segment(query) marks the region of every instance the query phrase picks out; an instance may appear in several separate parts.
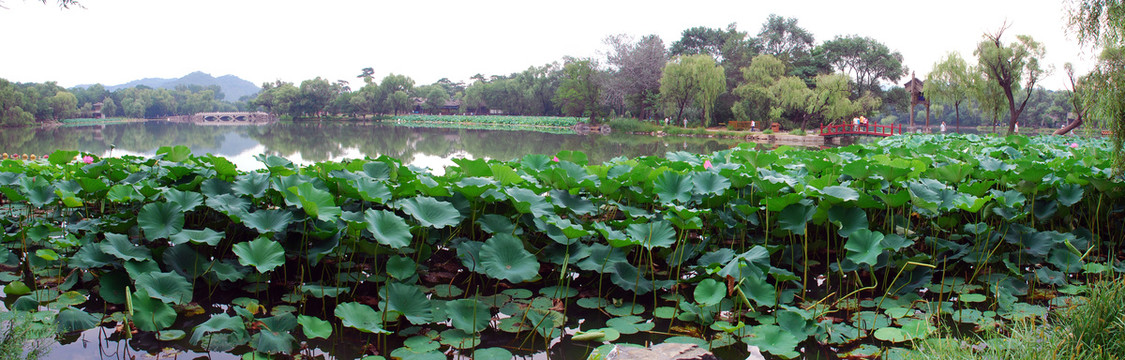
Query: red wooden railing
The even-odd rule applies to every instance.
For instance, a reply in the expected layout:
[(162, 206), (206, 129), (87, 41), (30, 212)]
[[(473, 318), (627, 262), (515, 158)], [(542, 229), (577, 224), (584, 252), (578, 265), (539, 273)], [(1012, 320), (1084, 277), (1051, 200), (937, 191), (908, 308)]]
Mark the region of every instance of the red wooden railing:
[(837, 136), (856, 135), (879, 136), (887, 137), (902, 134), (902, 125), (856, 124), (840, 124), (836, 125), (821, 125), (819, 136)]

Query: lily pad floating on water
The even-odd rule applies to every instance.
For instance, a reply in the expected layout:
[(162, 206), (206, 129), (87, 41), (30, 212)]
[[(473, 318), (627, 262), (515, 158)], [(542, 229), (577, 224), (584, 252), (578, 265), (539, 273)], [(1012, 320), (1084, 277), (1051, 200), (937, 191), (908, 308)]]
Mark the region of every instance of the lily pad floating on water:
[(655, 323), (645, 321), (643, 318), (633, 315), (628, 316), (613, 318), (606, 321), (606, 325), (616, 330), (621, 334), (629, 335), (644, 331), (650, 331), (655, 327)]

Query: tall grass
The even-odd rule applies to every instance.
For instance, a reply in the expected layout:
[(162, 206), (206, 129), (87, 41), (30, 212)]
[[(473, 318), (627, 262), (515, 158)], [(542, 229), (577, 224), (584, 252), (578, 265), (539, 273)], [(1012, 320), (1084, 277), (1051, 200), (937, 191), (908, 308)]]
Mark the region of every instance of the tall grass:
[(1031, 321), (1016, 322), (1010, 328), (991, 331), (983, 335), (960, 339), (947, 337), (931, 339), (916, 344), (915, 350), (905, 357), (909, 359), (988, 359), (1005, 360), (1060, 359), (1125, 359), (1125, 309), (1121, 308), (1125, 301), (1125, 278), (1093, 283), (1085, 303), (1053, 313), (1048, 323), (1042, 324)]
[(1, 312), (0, 317), (0, 360), (19, 359), (35, 360), (44, 357), (49, 353), (54, 342), (52, 329), (32, 322), (30, 314), (23, 312)]
[(608, 124), (615, 132), (653, 132), (661, 130), (663, 127), (654, 123), (639, 120), (630, 118), (617, 118), (609, 120)]

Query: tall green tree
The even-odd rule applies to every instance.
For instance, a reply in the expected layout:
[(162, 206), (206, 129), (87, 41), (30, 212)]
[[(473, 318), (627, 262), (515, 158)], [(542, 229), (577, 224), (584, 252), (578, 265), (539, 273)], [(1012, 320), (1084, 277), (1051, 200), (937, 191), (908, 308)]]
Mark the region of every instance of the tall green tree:
[(924, 84), (924, 92), (927, 98), (937, 102), (952, 103), (955, 110), (957, 127), (961, 127), (960, 104), (969, 98), (972, 92), (972, 85), (975, 75), (980, 74), (977, 70), (968, 66), (967, 62), (957, 53), (949, 53), (942, 61), (935, 63)]
[(1075, 93), (1081, 94), (1081, 106), (1075, 106), (1076, 110), (1088, 108), (1092, 118), (1109, 126), (1112, 132), (1116, 174), (1120, 176), (1125, 170), (1125, 2), (1118, 0), (1070, 0), (1069, 26), (1082, 45), (1102, 47), (1096, 68), (1083, 79), (1075, 81)]
[(736, 119), (744, 121), (755, 120), (760, 122), (771, 119), (771, 111), (776, 103), (776, 99), (773, 88), (785, 74), (786, 63), (772, 55), (765, 54), (755, 57), (749, 66), (742, 69), (743, 82), (734, 89), (734, 93), (740, 100), (733, 105), (732, 112)]
[(814, 36), (802, 27), (798, 26), (796, 18), (787, 18), (774, 14), (770, 14), (754, 41), (759, 48), (761, 53), (771, 55), (785, 62), (790, 63), (797, 59), (808, 55), (814, 44)]
[(569, 59), (563, 66), (561, 82), (556, 92), (555, 102), (562, 110), (565, 115), (572, 116), (585, 116), (589, 118), (591, 123), (596, 123), (600, 112), (599, 104), (603, 87), (601, 75), (594, 60), (587, 58), (583, 59)]
[(866, 92), (881, 93), (879, 83), (884, 80), (896, 83), (906, 72), (906, 68), (902, 65), (903, 57), (898, 51), (892, 51), (885, 45), (871, 38), (854, 35), (849, 36), (839, 36), (832, 40), (826, 42), (820, 46), (828, 63), (840, 71), (850, 75), (855, 81), (859, 93)]
[(1040, 65), (1040, 61), (1045, 55), (1045, 48), (1029, 36), (1025, 35), (1017, 35), (1017, 41), (1004, 45), (1001, 38), (1008, 25), (1006, 25), (994, 33), (984, 33), (985, 40), (979, 43), (975, 52), (980, 67), (990, 80), (995, 82), (1003, 92), (1008, 104), (1009, 116), (1008, 132), (1012, 133), (1039, 80), (1049, 72)]
[(972, 91), (972, 96), (976, 102), (983, 118), (988, 118), (992, 119), (992, 132), (996, 132), (997, 125), (1004, 113), (1008, 108), (1008, 103), (1004, 97), (1004, 91), (997, 82), (988, 77), (988, 74), (982, 73), (982, 80), (973, 82)]
[(605, 38), (605, 43), (611, 47), (611, 51), (607, 55), (607, 63), (610, 68), (607, 91), (619, 99), (621, 105), (629, 108), (620, 110), (621, 114), (629, 110), (641, 118), (651, 117), (650, 109), (657, 107), (655, 102), (658, 98), (662, 71), (668, 59), (668, 53), (661, 38), (656, 35), (647, 35), (634, 42), (631, 38), (625, 35), (616, 35)]
[(879, 99), (868, 93), (854, 101), (850, 99), (852, 93), (851, 84), (847, 76), (840, 74), (816, 76), (816, 86), (811, 89), (805, 85), (804, 81), (796, 77), (784, 77), (773, 87), (780, 108), (793, 116), (794, 122), (798, 122), (801, 129), (809, 127), (811, 122), (828, 123), (844, 119), (848, 119), (862, 113), (866, 113), (878, 108), (881, 104)]
[(676, 119), (682, 119), (684, 109), (689, 105), (693, 104), (703, 110), (703, 126), (709, 126), (711, 122), (711, 112), (719, 95), (726, 91), (726, 80), (723, 68), (712, 57), (705, 55), (676, 56), (665, 66), (661, 80), (661, 93), (667, 104), (676, 110)]

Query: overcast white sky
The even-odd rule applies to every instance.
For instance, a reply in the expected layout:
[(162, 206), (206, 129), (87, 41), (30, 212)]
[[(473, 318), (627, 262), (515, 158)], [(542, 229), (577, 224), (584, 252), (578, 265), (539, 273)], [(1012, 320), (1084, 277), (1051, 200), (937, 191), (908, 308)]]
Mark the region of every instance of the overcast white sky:
[(87, 83), (118, 84), (146, 77), (176, 78), (198, 70), (217, 76), (232, 74), (258, 84), (279, 79), (296, 83), (316, 77), (356, 82), (362, 67), (374, 67), (377, 79), (391, 72), (409, 76), (422, 85), (444, 78), (466, 80), (474, 74), (508, 74), (573, 56), (598, 56), (607, 49), (602, 41), (608, 34), (659, 35), (669, 47), (687, 27), (701, 26), (725, 28), (730, 22), (754, 36), (770, 13), (799, 18), (799, 25), (813, 33), (818, 44), (839, 35), (855, 34), (871, 37), (904, 54), (905, 64), (922, 78), (940, 58), (952, 50), (971, 60), (973, 48), (984, 32), (997, 30), (1006, 20), (1011, 26), (1004, 38), (1013, 42), (1016, 34), (1027, 34), (1047, 46), (1046, 64), (1056, 66), (1055, 74), (1041, 84), (1048, 89), (1064, 89), (1063, 63), (1072, 62), (1083, 72), (1091, 68), (1094, 57), (1091, 50), (1082, 50), (1065, 32), (1065, 0), (976, 0), (912, 1), (891, 0), (661, 1), (576, 0), (558, 1), (513, 1), (229, 0), (81, 0), (86, 9), (59, 10), (54, 0), (2, 0), (7, 9), (0, 9), (0, 78), (21, 82), (55, 81), (66, 87)]

